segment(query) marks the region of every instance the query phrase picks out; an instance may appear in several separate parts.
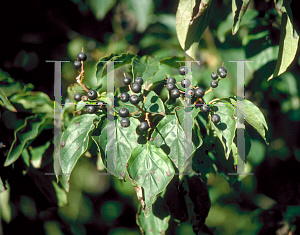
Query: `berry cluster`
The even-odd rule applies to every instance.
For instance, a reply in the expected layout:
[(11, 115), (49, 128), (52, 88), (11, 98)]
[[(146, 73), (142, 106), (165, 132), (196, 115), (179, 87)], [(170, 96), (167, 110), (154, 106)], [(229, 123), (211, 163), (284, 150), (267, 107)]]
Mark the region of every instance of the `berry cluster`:
[[(128, 102), (128, 101), (132, 104), (136, 106), (143, 112), (145, 112), (138, 105), (139, 101), (140, 103), (140, 99), (138, 95), (139, 92), (140, 93), (142, 89), (143, 81), (142, 77), (136, 77), (133, 84), (131, 84), (132, 80), (132, 79), (128, 77), (124, 74), (123, 83), (124, 85), (128, 85), (129, 86), (131, 91), (136, 94), (133, 94), (130, 95), (126, 92), (121, 93), (120, 98), (120, 100), (124, 103)], [(119, 116), (122, 117), (120, 124), (122, 127), (126, 127), (130, 126), (130, 121), (128, 117), (132, 115), (127, 108), (122, 107), (119, 111)], [(147, 131), (150, 127), (149, 123), (150, 124), (149, 120), (145, 121), (141, 121), (139, 125), (139, 129), (142, 131)], [(148, 116), (148, 113), (146, 113), (146, 120)]]
[[(195, 97), (197, 99), (194, 104), (196, 104), (198, 100), (199, 102), (200, 100), (201, 104), (200, 108), (202, 112), (207, 113), (210, 111), (210, 106), (204, 103), (202, 99), (204, 95), (212, 91), (212, 89), (218, 87), (218, 83), (221, 79), (226, 77), (227, 75), (227, 69), (222, 66), (217, 69), (217, 73), (212, 72), (211, 77), (213, 80), (210, 84), (211, 87), (206, 93), (202, 87), (193, 87), (190, 80), (184, 77), (181, 81), (180, 83), (183, 88), (185, 88), (185, 92), (180, 91), (176, 86), (176, 81), (174, 77), (170, 77), (167, 79), (166, 87), (167, 89), (170, 93), (170, 97), (174, 99), (175, 99), (179, 98), (181, 94), (185, 93), (186, 98), (188, 101), (192, 101), (190, 100)], [(188, 69), (184, 66), (179, 67), (179, 74), (184, 76), (188, 73)], [(217, 123), (221, 120), (219, 115), (214, 113), (211, 117), (211, 121), (215, 123)]]
[(73, 64), (76, 69), (80, 69), (82, 66), (82, 62), (86, 61), (87, 57), (87, 55), (83, 52), (79, 52), (77, 56), (77, 61), (73, 62), (75, 63)]
[(212, 72), (211, 77), (213, 80), (210, 84), (212, 88), (216, 88), (218, 85), (218, 83), (221, 78), (225, 78), (227, 75), (227, 69), (224, 67), (222, 66), (217, 69), (217, 73)]
[[(83, 95), (74, 91), (75, 92), (74, 99), (77, 102), (81, 101), (81, 100), (85, 102), (89, 100), (90, 101), (94, 101), (98, 98), (98, 94), (96, 90), (91, 90), (93, 89), (88, 90), (82, 83), (82, 79), (79, 78), (83, 78), (83, 71), (84, 73), (83, 66), (83, 62), (86, 61), (87, 57), (87, 55), (82, 51), (83, 52), (79, 52), (77, 56), (77, 61), (73, 62), (75, 63), (73, 64), (76, 69), (81, 69), (80, 75), (76, 78), (77, 82), (83, 87), (86, 92), (86, 95)], [(96, 111), (100, 109), (101, 110), (106, 106), (105, 102), (99, 100), (99, 101), (96, 102), (96, 105), (89, 105), (86, 110), (88, 113), (92, 114), (96, 112)]]

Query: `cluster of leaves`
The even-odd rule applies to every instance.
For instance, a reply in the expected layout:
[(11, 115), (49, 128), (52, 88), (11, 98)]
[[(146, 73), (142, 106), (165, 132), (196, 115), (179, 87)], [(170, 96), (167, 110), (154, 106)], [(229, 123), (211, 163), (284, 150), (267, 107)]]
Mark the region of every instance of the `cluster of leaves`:
[(53, 124), (53, 110), (54, 102), (50, 99), (48, 95), (42, 92), (32, 91), (35, 87), (31, 84), (24, 84), (9, 77), (1, 77), (0, 80), (0, 99), (1, 137), (0, 182), (0, 192), (7, 190), (7, 181), (11, 180), (15, 178), (21, 173), (30, 177), (40, 191), (47, 199), (50, 205), (57, 205), (61, 206), (66, 205), (67, 201), (66, 193), (57, 183), (54, 176), (48, 176), (44, 174), (53, 172)]
[[(210, 20), (215, 13), (216, 1), (210, 0), (194, 1), (180, 0), (177, 10), (176, 17), (176, 30), (179, 41), (182, 48), (192, 59), (196, 60), (196, 54), (198, 50), (199, 42), (202, 37), (205, 30), (209, 24)], [(275, 77), (276, 77), (285, 72), (292, 62), (294, 61), (298, 47), (299, 36), (298, 35), (298, 28), (292, 24), (297, 20), (293, 21), (293, 16), (298, 19), (296, 10), (291, 8), (291, 1), (287, 0), (279, 0), (277, 4), (275, 0), (275, 6), (278, 12), (279, 19), (281, 23), (280, 38), (279, 46), (264, 48), (265, 49), (264, 53), (260, 53), (260, 55), (255, 57), (255, 63), (261, 63), (265, 65), (268, 61), (275, 59), (277, 60), (275, 69), (273, 73), (268, 79), (268, 81)], [(253, 24), (253, 22), (258, 15), (258, 11), (253, 9), (247, 10), (251, 0), (245, 0), (241, 1), (232, 1), (232, 13), (227, 16), (227, 19), (220, 24), (217, 30), (217, 36), (220, 41), (224, 43), (226, 34), (231, 31), (233, 36), (237, 33), (240, 26)], [(269, 35), (269, 30), (253, 34), (243, 38), (243, 43), (247, 45), (250, 40), (257, 40), (265, 38)], [(267, 58), (262, 62), (263, 57), (267, 57), (267, 54), (272, 56)], [(276, 58), (270, 58), (274, 56)]]
[[(63, 173), (70, 174), (78, 161), (89, 149), (93, 143), (97, 144), (99, 153), (98, 163), (104, 166), (108, 172), (114, 175), (121, 180), (130, 180), (136, 191), (138, 198), (141, 202), (137, 222), (146, 234), (156, 234), (165, 231), (171, 218), (179, 222), (190, 220), (193, 225), (195, 231), (201, 229), (209, 210), (210, 206), (207, 189), (205, 185), (210, 174), (221, 173), (231, 185), (239, 184), (238, 176), (228, 176), (228, 172), (235, 173), (234, 160), (237, 156), (236, 145), (236, 112), (242, 112), (244, 108), (246, 121), (255, 128), (267, 143), (267, 125), (261, 112), (254, 104), (247, 100), (244, 107), (237, 107), (236, 97), (225, 97), (206, 102), (221, 118), (221, 122), (216, 124), (212, 122), (206, 113), (201, 112), (200, 106), (189, 106), (189, 112), (183, 99), (172, 99), (168, 91), (165, 99), (159, 96), (165, 88), (165, 77), (171, 76), (164, 71), (178, 71), (179, 65), (177, 61), (184, 59), (176, 57), (161, 59), (145, 56), (139, 57), (130, 52), (119, 55), (114, 54), (101, 58), (96, 68), (96, 77), (99, 87), (93, 88), (103, 96), (108, 95), (103, 88), (107, 86), (107, 67), (105, 61), (124, 61), (115, 64), (115, 70), (123, 69), (133, 77), (138, 74), (143, 80), (142, 91), (146, 98), (143, 110), (150, 113), (149, 118), (153, 128), (147, 133), (141, 132), (138, 127), (139, 119), (144, 120), (143, 116), (138, 111), (135, 117), (130, 117), (130, 126), (124, 129), (120, 124), (121, 117), (114, 115), (115, 125), (109, 129), (105, 111), (97, 114), (83, 114), (72, 118), (62, 135), (61, 144), (62, 157), (61, 166)], [(130, 92), (129, 88), (122, 86), (115, 91), (115, 112), (125, 106), (132, 114), (139, 109), (130, 103), (123, 103), (119, 97), (121, 93)], [(186, 136), (185, 129), (185, 119), (189, 114), (192, 121), (192, 136)], [(250, 138), (246, 133), (246, 156), (250, 148)], [(182, 79), (181, 75), (171, 75), (178, 81)], [(178, 207), (185, 208), (186, 213), (182, 214)], [(71, 84), (70, 92), (76, 86)], [(141, 97), (139, 106), (141, 107), (143, 98)], [(187, 171), (188, 164), (192, 167)], [(191, 81), (196, 85), (197, 81)], [(177, 86), (183, 91), (183, 87)], [(72, 92), (69, 97), (73, 97)], [(186, 141), (190, 138), (191, 142)], [(66, 180), (70, 179), (67, 175)]]

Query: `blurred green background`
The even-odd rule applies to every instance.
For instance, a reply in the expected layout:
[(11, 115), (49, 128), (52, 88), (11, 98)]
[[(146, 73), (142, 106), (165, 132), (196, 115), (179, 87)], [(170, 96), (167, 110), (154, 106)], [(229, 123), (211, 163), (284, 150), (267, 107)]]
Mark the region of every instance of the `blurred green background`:
[[(237, 34), (232, 37), (231, 32), (232, 21), (231, 2), (218, 0), (216, 9), (200, 43), (197, 59), (201, 61), (200, 66), (193, 64), (193, 84), (201, 86), (207, 90), (210, 86), (210, 74), (218, 68), (223, 62), (228, 71), (228, 77), (220, 82), (219, 87), (205, 97), (207, 101), (212, 99), (236, 94), (236, 63), (229, 63), (229, 60), (253, 60), (245, 66), (245, 97), (258, 106), (263, 113), (269, 126), (270, 139), (268, 147), (250, 125), (246, 127), (252, 139), (252, 146), (245, 168), (255, 176), (241, 176), (242, 186), (240, 197), (230, 189), (227, 182), (218, 174), (209, 189), (212, 206), (206, 223), (217, 234), (256, 234), (261, 225), (256, 218), (260, 209), (268, 209), (274, 204), (294, 206), (300, 203), (300, 175), (299, 171), (300, 151), (300, 116), (299, 83), (300, 62), (299, 53), (287, 72), (267, 82), (267, 78), (273, 73), (277, 59), (280, 30), (280, 21), (273, 1), (256, 0), (252, 1)], [(163, 58), (171, 56), (186, 56), (179, 45), (176, 33), (175, 17), (178, 1), (164, 0), (56, 0), (50, 1), (28, 0), (16, 2), (5, 1), (1, 15), (2, 29), (1, 39), (2, 43), (0, 63), (2, 76), (7, 75), (25, 83), (32, 83), (37, 91), (46, 92), (54, 101), (54, 65), (45, 60), (71, 61), (62, 65), (62, 102), (68, 102), (67, 87), (74, 82), (78, 73), (73, 66), (73, 62), (83, 46), (88, 57), (85, 66), (84, 83), (92, 87), (96, 86), (95, 71), (96, 62), (103, 56), (131, 51), (140, 55), (157, 56)], [(18, 234), (20, 230), (36, 234), (58, 235), (63, 234), (86, 235), (90, 234), (129, 235), (141, 234), (135, 222), (135, 214), (139, 203), (130, 182), (124, 183), (110, 176), (98, 175), (96, 164), (97, 156), (82, 157), (72, 174), (68, 196), (69, 206), (60, 208), (50, 205), (28, 176), (17, 176), (10, 182), (10, 189), (0, 195), (0, 205), (2, 213), (2, 227), (4, 234)], [(170, 224), (169, 233), (183, 235), (193, 234), (191, 225), (184, 223), (179, 227), (175, 224)], [(116, 88), (121, 85), (122, 72), (116, 72)], [(165, 66), (165, 72), (176, 76), (177, 71)], [(154, 76), (164, 78), (166, 73), (158, 73)], [(6, 202), (10, 193), (10, 203)]]

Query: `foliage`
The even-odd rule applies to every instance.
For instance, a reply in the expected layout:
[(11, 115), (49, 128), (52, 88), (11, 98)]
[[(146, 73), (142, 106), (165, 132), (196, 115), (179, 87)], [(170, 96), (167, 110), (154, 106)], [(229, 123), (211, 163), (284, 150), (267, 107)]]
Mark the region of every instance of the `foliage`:
[[(67, 88), (62, 90), (64, 103), (62, 110), (62, 134), (59, 146), (54, 150), (54, 120), (53, 115), (55, 102), (44, 92), (35, 91), (32, 84), (14, 80), (4, 73), (0, 76), (1, 134), (0, 151), (5, 157), (0, 160), (0, 194), (4, 198), (9, 190), (14, 190), (15, 181), (24, 176), (30, 178), (37, 189), (46, 199), (48, 207), (58, 206), (63, 208), (73, 200), (66, 197), (72, 193), (72, 179), (84, 190), (84, 178), (90, 171), (76, 171), (89, 157), (100, 172), (114, 175), (115, 188), (121, 193), (133, 197), (132, 192), (136, 194), (137, 206), (136, 223), (143, 234), (175, 234), (175, 225), (179, 225), (183, 235), (186, 226), (196, 234), (226, 234), (220, 232), (223, 225), (212, 218), (223, 196), (230, 192), (240, 200), (243, 195), (242, 183), (249, 187), (248, 177), (234, 175), (241, 152), (237, 149), (238, 141), (236, 135), (240, 112), (245, 117), (245, 155), (246, 169), (257, 167), (263, 162), (267, 148), (263, 143), (268, 144), (268, 154), (273, 153), (280, 158), (289, 155), (286, 144), (272, 138), (276, 128), (270, 116), (271, 112), (262, 98), (271, 88), (275, 99), (283, 94), (285, 98), (278, 98), (282, 113), (295, 122), (299, 121), (299, 85), (292, 67), (297, 56), (298, 40), (295, 11), (288, 0), (274, 1), (263, 17), (255, 4), (249, 0), (230, 1), (202, 0), (180, 0), (172, 12), (164, 13), (161, 1), (136, 1), (132, 0), (112, 1), (69, 1), (83, 12), (87, 7), (93, 13), (94, 18), (103, 23), (112, 22), (112, 33), (105, 36), (103, 44), (94, 39), (80, 37), (71, 39), (68, 45), (69, 58), (73, 61), (83, 46), (88, 52), (88, 59), (79, 73), (66, 62), (61, 68), (67, 79), (74, 79), (63, 84)], [(176, 79), (176, 86), (183, 95), (187, 90), (179, 84), (184, 77), (178, 74), (178, 67), (186, 65), (193, 59), (191, 74), (185, 76), (191, 79), (193, 88), (201, 87), (207, 90), (202, 100), (184, 95), (174, 100), (165, 87), (167, 78), (172, 77)], [(245, 85), (253, 95), (244, 100), (244, 106), (238, 106), (236, 91), (236, 66), (229, 61), (233, 58), (253, 61), (246, 64)], [(123, 76), (141, 77), (143, 81), (139, 104), (123, 103), (120, 99), (120, 93), (133, 94), (129, 86), (123, 86), (122, 81)], [(74, 93), (86, 94), (86, 89), (93, 89), (98, 93), (97, 101), (106, 102), (106, 106), (93, 114), (87, 113), (86, 106), (96, 105), (95, 101), (82, 101), (75, 103)], [(118, 202), (107, 199), (107, 204), (103, 203), (102, 208), (107, 215), (107, 223), (111, 225), (120, 214)], [(211, 89), (209, 75), (220, 66), (223, 60), (228, 72), (227, 77), (219, 80), (218, 88)], [(113, 94), (107, 93), (108, 74), (107, 61), (114, 62), (115, 90)], [(125, 128), (120, 125), (121, 119), (117, 112), (123, 107), (130, 111), (130, 126)], [(0, 202), (0, 214), (7, 223), (13, 218), (9, 216), (9, 202), (6, 198)], [(294, 232), (297, 228), (298, 208), (288, 215), (288, 229)], [(145, 132), (139, 130), (139, 123), (146, 120), (151, 127)], [(299, 147), (295, 144), (288, 144), (299, 162)], [(226, 228), (227, 234), (242, 234), (242, 228)], [(64, 175), (48, 175), (58, 164)], [(204, 103), (209, 104), (212, 111), (206, 113), (200, 108)], [(212, 122), (211, 116), (215, 112), (222, 120), (218, 123)], [(54, 159), (54, 152), (60, 150), (62, 155), (60, 159)], [(72, 212), (62, 212), (62, 215), (72, 220)], [(110, 130), (113, 120), (108, 121), (109, 113), (113, 115), (114, 131)], [(23, 203), (30, 206), (31, 200), (24, 196)], [(109, 103), (111, 95), (115, 97), (114, 107)], [(73, 218), (73, 222), (80, 218), (80, 212)], [(81, 221), (91, 221), (82, 214)], [(107, 190), (103, 180), (101, 192)], [(258, 231), (258, 227), (252, 226), (251, 231)], [(30, 215), (22, 208), (24, 214), (30, 219)], [(77, 76), (83, 81), (74, 83)], [(261, 219), (261, 223), (268, 224), (267, 220)], [(285, 217), (275, 222), (281, 224)], [(115, 235), (125, 232), (115, 230)], [(273, 36), (280, 33), (280, 38)], [(12, 176), (16, 171), (18, 176)], [(87, 204), (91, 201), (84, 199)], [(98, 62), (91, 61), (91, 57)]]

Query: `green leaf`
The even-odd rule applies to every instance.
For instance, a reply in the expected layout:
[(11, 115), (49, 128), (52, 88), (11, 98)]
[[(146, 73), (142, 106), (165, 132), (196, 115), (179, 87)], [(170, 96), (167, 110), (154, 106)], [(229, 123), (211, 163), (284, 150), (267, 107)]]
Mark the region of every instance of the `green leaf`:
[(94, 15), (97, 20), (102, 20), (113, 6), (116, 4), (116, 0), (107, 1), (105, 0), (88, 0), (88, 5), (91, 9)]
[(145, 204), (143, 207), (147, 217), (151, 214), (151, 210), (152, 206), (156, 199), (158, 194), (162, 192), (167, 186), (174, 176), (175, 172), (172, 163), (162, 149), (155, 146), (156, 145), (148, 144), (149, 143), (137, 145), (132, 151), (130, 157), (128, 160), (128, 166), (127, 170), (131, 180), (133, 181), (133, 183), (143, 188), (143, 199)]
[(211, 122), (210, 117), (209, 120), (210, 124), (213, 129), (214, 129), (224, 148), (225, 154), (227, 160), (230, 153), (232, 143), (236, 133), (236, 126), (235, 111), (234, 107), (231, 105), (224, 105), (226, 104), (222, 102), (224, 100), (220, 100), (217, 104), (225, 104), (221, 106), (214, 106), (210, 108), (215, 111), (220, 117), (220, 122), (215, 124)]
[(2, 106), (5, 107), (9, 110), (13, 112), (17, 112), (17, 110), (15, 108), (10, 102), (6, 95), (0, 87), (0, 101), (2, 100), (2, 102), (0, 102), (1, 107)]
[[(172, 180), (168, 185), (164, 192), (161, 195), (169, 209), (171, 215), (174, 219), (176, 222), (180, 223), (184, 222), (188, 220), (188, 213), (185, 200), (184, 197), (184, 191), (181, 184), (178, 186), (179, 182), (179, 178), (175, 176)], [(154, 207), (156, 204), (155, 202)]]
[(30, 161), (34, 168), (39, 168), (41, 165), (43, 157), (44, 154), (49, 147), (50, 145), (50, 141), (47, 141), (45, 145), (43, 145), (33, 148), (29, 149), (31, 156), (31, 157)]
[(195, 121), (196, 120), (194, 120), (200, 111), (200, 107), (195, 107), (192, 109), (192, 113), (186, 111), (184, 107), (185, 106), (179, 106), (181, 107), (176, 107), (175, 109), (175, 113), (178, 120), (182, 128), (184, 129), (184, 121), (185, 115), (191, 115), (191, 119), (193, 120), (193, 125)]
[(156, 113), (165, 112), (164, 106), (162, 101), (157, 95), (154, 91), (151, 91), (147, 94), (146, 99), (144, 106), (144, 110), (147, 112), (152, 113)]
[[(192, 152), (187, 153), (187, 138), (184, 131), (180, 125), (175, 115), (168, 115), (163, 118), (158, 124), (156, 128), (152, 134), (153, 142), (156, 146), (164, 150), (164, 151), (170, 158), (174, 163), (177, 168), (181, 169), (188, 160), (193, 154), (198, 147), (202, 144), (202, 140), (199, 133), (193, 128), (192, 137)], [(187, 154), (187, 158), (185, 160), (185, 153)]]
[(153, 83), (154, 82), (150, 80), (160, 68), (160, 63), (158, 62), (151, 63), (151, 58), (147, 56), (144, 56), (139, 59), (138, 57), (133, 58), (132, 63), (132, 70), (133, 76), (134, 78), (138, 76), (143, 78), (144, 84), (143, 82), (143, 87), (147, 90), (149, 90), (149, 88)]
[[(245, 120), (252, 126), (253, 126), (262, 137), (268, 145), (268, 127), (264, 117), (259, 108), (254, 105), (251, 101), (245, 99), (244, 102), (245, 102), (245, 106), (243, 107), (241, 106), (236, 106), (237, 111), (241, 112), (240, 113), (245, 115)], [(233, 104), (235, 101), (236, 103), (235, 99), (231, 98)], [(244, 107), (244, 113), (242, 111)]]
[[(100, 135), (101, 136), (93, 136), (93, 138), (105, 154), (107, 150), (108, 151), (112, 151), (110, 154), (111, 156), (114, 155), (114, 161), (113, 159), (114, 167), (114, 172), (110, 172), (120, 179), (125, 179), (122, 177), (126, 171), (126, 165), (132, 151), (138, 144), (137, 126), (139, 125), (139, 121), (136, 119), (131, 117), (129, 118), (130, 122), (130, 126), (125, 128), (120, 125), (121, 118), (114, 117), (116, 118), (115, 131), (115, 136), (107, 136), (107, 130), (105, 131), (107, 127), (106, 125)], [(115, 138), (115, 146), (109, 149), (108, 150), (106, 144), (108, 138)]]
[(104, 86), (106, 91), (106, 85), (107, 79), (106, 74), (107, 76), (107, 61), (123, 61), (114, 63), (114, 69), (116, 69), (127, 64), (130, 64), (132, 59), (136, 56), (136, 55), (131, 52), (127, 52), (120, 55), (112, 53), (111, 55), (100, 58), (100, 59), (96, 66), (96, 71), (95, 75), (97, 80), (97, 84), (101, 83), (103, 87)]
[[(226, 34), (227, 34), (230, 32), (232, 32), (233, 26), (232, 22), (232, 18), (234, 18), (233, 14), (232, 13), (228, 14), (227, 18), (219, 24), (217, 31), (217, 36), (221, 43), (224, 43), (225, 41)], [(246, 25), (250, 26), (250, 25), (253, 21), (258, 15), (260, 13), (256, 10), (254, 9), (251, 9), (247, 10), (244, 16), (242, 22), (239, 22), (239, 27)]]
[(278, 56), (279, 47), (277, 44), (276, 46), (272, 46), (268, 47), (257, 54), (247, 59), (254, 61), (250, 63), (246, 63), (246, 65), (252, 69), (253, 71), (257, 71), (258, 70), (265, 65), (272, 61), (273, 61), (277, 60)]
[(24, 112), (37, 113), (46, 113), (53, 114), (54, 110), (54, 101), (50, 100), (49, 96), (46, 94), (42, 92), (37, 92), (27, 91), (29, 92), (14, 94), (10, 99), (11, 103), (17, 108), (17, 110)]
[(164, 64), (170, 66), (172, 68), (174, 68), (179, 69), (180, 65), (179, 63), (181, 63), (178, 61), (185, 61), (185, 58), (183, 57), (173, 56), (171, 57), (165, 58), (159, 61), (161, 63), (159, 64)]
[(3, 182), (0, 176), (0, 193), (1, 193), (6, 190), (6, 182), (5, 180), (3, 184)]
[(151, 17), (153, 13), (154, 9), (154, 4), (153, 0), (126, 0), (127, 3), (131, 9), (132, 9), (135, 16), (136, 17), (137, 27), (136, 29), (138, 33), (140, 33), (144, 32), (150, 23), (151, 21)]
[(51, 181), (55, 191), (57, 200), (57, 205), (60, 207), (66, 206), (68, 203), (67, 194), (65, 190), (60, 187), (59, 186), (55, 181)]
[(8, 97), (14, 94), (18, 93), (22, 93), (34, 89), (34, 87), (31, 83), (25, 84), (21, 83), (23, 82), (16, 81), (12, 78), (8, 77), (0, 77), (0, 86), (2, 90), (6, 95)]
[(264, 30), (266, 31), (259, 32), (255, 34), (250, 34), (242, 38), (242, 45), (245, 46), (251, 41), (254, 40), (265, 39), (268, 35), (269, 37), (270, 31), (268, 30)]
[(8, 166), (15, 162), (19, 157), (21, 154), (24, 148), (27, 148), (34, 139), (36, 139), (43, 129), (50, 125), (51, 121), (53, 124), (53, 119), (49, 118), (45, 115), (40, 114), (36, 114), (31, 116), (26, 117), (23, 124), (17, 128), (14, 132), (14, 140), (12, 143), (6, 159), (4, 165), (4, 166)]
[[(205, 148), (205, 147), (204, 143), (200, 148), (197, 149), (193, 157), (193, 164), (196, 169), (197, 169), (196, 172), (201, 175), (198, 177), (206, 181), (207, 181), (210, 175), (210, 173), (216, 174), (216, 170), (214, 164), (214, 163), (216, 159), (211, 159), (206, 152), (209, 149)], [(208, 138), (204, 138), (204, 142), (209, 138), (207, 137)]]
[[(90, 138), (94, 129), (98, 125), (99, 121), (99, 117), (95, 114), (85, 114), (74, 118), (70, 123), (68, 127), (63, 133), (61, 139), (61, 164), (62, 172), (66, 174), (70, 174), (72, 171), (78, 160), (89, 148), (91, 144)], [(67, 179), (68, 181), (71, 175), (67, 175)]]
[(139, 206), (139, 207), (136, 220), (137, 225), (139, 226), (142, 233), (143, 234), (148, 235), (165, 234), (165, 233), (168, 228), (171, 215), (169, 213), (169, 209), (162, 198), (160, 197), (159, 197), (153, 206), (153, 213), (149, 216), (146, 218), (143, 210), (141, 208), (143, 207)]
[(271, 80), (274, 77), (276, 77), (285, 72), (291, 63), (294, 61), (298, 46), (299, 37), (294, 38), (293, 21), (293, 19), (291, 9), (289, 3), (286, 2), (288, 1), (284, 1), (284, 4), (281, 9), (282, 13), (280, 38), (279, 49), (278, 57), (275, 69), (273, 74), (269, 77), (267, 81)]
[(193, 13), (194, 8), (196, 5), (196, 0), (180, 0), (179, 3), (176, 14), (176, 29), (177, 35), (180, 45), (185, 52), (194, 60), (196, 60), (196, 53), (198, 49), (199, 42), (206, 28), (207, 28), (214, 5), (213, 4), (214, 1), (207, 0), (201, 1), (207, 4), (205, 8), (199, 17), (193, 21), (192, 25), (190, 25), (191, 21), (191, 13)]
[(186, 203), (188, 208), (189, 218), (193, 227), (194, 232), (197, 234), (198, 232), (202, 227), (205, 222), (207, 216), (211, 206), (211, 202), (209, 196), (207, 186), (196, 175), (192, 176), (185, 175), (183, 179), (182, 184), (183, 188), (188, 192), (185, 196)]
[[(233, 22), (232, 29), (232, 35), (235, 35), (239, 28), (240, 24), (241, 21), (246, 11), (251, 0), (233, 0), (232, 3)], [(238, 3), (240, 5), (237, 5), (237, 1)]]
[(24, 148), (21, 154), (22, 158), (23, 158), (23, 162), (24, 162), (27, 168), (27, 170), (26, 168), (27, 171), (30, 166), (30, 156), (27, 149)]
[(47, 200), (46, 204), (47, 203), (53, 206), (63, 206), (67, 204), (67, 197), (66, 192), (57, 185), (57, 183), (52, 179), (56, 177), (47, 175), (46, 176), (45, 172), (32, 168), (30, 168), (29, 172), (28, 170), (28, 175), (32, 181), (39, 190), (39, 192), (43, 194), (45, 199)]

